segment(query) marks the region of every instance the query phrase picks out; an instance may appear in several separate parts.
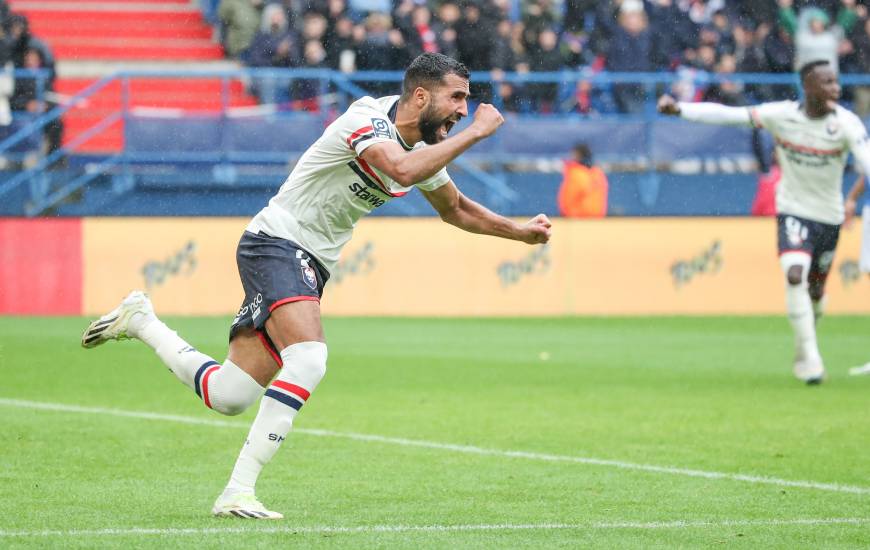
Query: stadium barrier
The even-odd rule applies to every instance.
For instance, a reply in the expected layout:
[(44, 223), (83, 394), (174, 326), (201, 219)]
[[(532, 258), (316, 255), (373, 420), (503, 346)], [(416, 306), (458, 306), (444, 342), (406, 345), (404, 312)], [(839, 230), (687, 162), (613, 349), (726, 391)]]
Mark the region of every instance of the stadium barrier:
[[(557, 315), (779, 314), (784, 310), (784, 292), (776, 255), (774, 219), (690, 218), (555, 220), (552, 244), (537, 247), (464, 233), (434, 219), (377, 218), (362, 220), (327, 288), (322, 308), (327, 315), (492, 316)], [(148, 289), (160, 314), (195, 315), (230, 315), (238, 309), (243, 297), (234, 260), (235, 246), (248, 220), (241, 218), (89, 218), (62, 220), (0, 220), (0, 314), (100, 314), (112, 308), (132, 288)], [(870, 314), (870, 279), (860, 275), (857, 266), (860, 230), (844, 231), (829, 283), (829, 312)]]
[[(43, 157), (32, 157), (24, 168), (0, 174), (0, 215), (36, 216), (48, 211), (66, 216), (127, 215), (131, 208), (135, 215), (152, 215), (154, 211), (134, 208), (149, 188), (169, 183), (200, 190), (202, 195), (243, 187), (248, 195), (258, 188), (272, 187), (323, 129), (349, 103), (362, 95), (398, 92), (403, 75), (402, 71), (359, 71), (347, 74), (325, 69), (248, 69), (207, 71), (171, 70), (126, 70), (106, 76), (71, 97), (55, 97), (58, 106), (0, 135), (0, 158), (11, 158), (41, 142), (42, 131), (63, 116), (70, 130), (63, 147)], [(708, 87), (728, 83), (740, 87), (751, 104), (765, 98), (799, 96), (798, 76), (791, 74), (708, 74), (701, 71), (681, 71), (674, 73), (608, 73), (584, 69), (553, 72), (507, 73), (497, 78), (485, 71), (471, 74), (477, 95), (504, 107), (500, 83), (510, 83), (517, 91), (550, 86), (559, 92), (549, 107), (522, 101), (518, 113), (509, 113), (503, 129), (453, 162), (487, 191), (488, 205), (502, 210), (519, 200), (506, 183), (511, 174), (528, 172), (533, 179), (543, 166), (566, 156), (575, 141), (589, 141), (599, 162), (611, 165), (614, 172), (644, 173), (638, 185), (644, 208), (664, 216), (674, 211), (660, 196), (662, 173), (747, 173), (755, 170), (748, 129), (705, 126), (657, 116), (654, 101), (661, 92), (670, 91), (687, 98), (700, 97)], [(162, 80), (192, 83), (196, 102), (175, 104), (166, 97), (141, 96), (140, 91)], [(638, 112), (619, 113), (610, 97), (617, 85), (630, 85), (638, 89)], [(243, 95), (264, 82), (283, 83), (286, 97), (252, 105), (253, 97)], [(870, 87), (870, 75), (842, 75), (845, 103), (854, 89)], [(188, 201), (171, 201), (172, 206), (158, 211), (158, 215), (198, 215)], [(589, 85), (593, 98), (590, 112), (578, 113), (578, 93)], [(291, 100), (289, 82), (305, 82), (311, 97)], [(219, 215), (249, 214), (222, 210)]]

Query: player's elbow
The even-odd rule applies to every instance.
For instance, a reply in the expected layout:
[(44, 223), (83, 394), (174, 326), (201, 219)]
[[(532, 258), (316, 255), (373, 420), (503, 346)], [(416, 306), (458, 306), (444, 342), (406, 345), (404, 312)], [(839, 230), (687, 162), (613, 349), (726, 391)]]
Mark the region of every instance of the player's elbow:
[(404, 187), (410, 187), (416, 183), (416, 174), (412, 172), (409, 168), (403, 165), (397, 165), (394, 170), (394, 173), (390, 176), (395, 182)]
[(416, 183), (416, 179), (410, 176), (401, 176), (397, 179), (395, 181), (404, 187), (411, 187)]
[(442, 221), (449, 224), (454, 226), (461, 227), (461, 213), (458, 207), (449, 207), (447, 208), (443, 208), (438, 211), (439, 216)]

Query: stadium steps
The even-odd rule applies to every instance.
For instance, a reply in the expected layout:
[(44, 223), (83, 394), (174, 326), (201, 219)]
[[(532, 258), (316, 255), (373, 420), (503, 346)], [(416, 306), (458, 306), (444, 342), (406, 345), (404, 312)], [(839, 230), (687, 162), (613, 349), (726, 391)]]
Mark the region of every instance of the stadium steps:
[(171, 2), (167, 0), (151, 0), (136, 2), (109, 0), (85, 3), (74, 0), (45, 2), (15, 1), (11, 3), (12, 10), (24, 14), (28, 19), (33, 33), (48, 43), (58, 59), (113, 59), (136, 60), (215, 60), (224, 58), (221, 46), (212, 40), (212, 31), (197, 8), (188, 2)]
[[(222, 81), (216, 78), (188, 78), (182, 79), (139, 78), (130, 80), (129, 107), (134, 110), (139, 109), (168, 114), (193, 113), (217, 113), (221, 110)], [(65, 118), (65, 140), (70, 140), (109, 115), (121, 109), (123, 99), (121, 81), (115, 81), (89, 98), (87, 102), (72, 109)], [(119, 152), (123, 146), (123, 125), (121, 120), (76, 149), (81, 152)], [(246, 94), (243, 83), (234, 80), (229, 87), (228, 105), (232, 107), (251, 106), (258, 104), (254, 98)], [(58, 78), (57, 93), (71, 96), (95, 82), (93, 78)]]
[[(238, 66), (224, 60), (222, 47), (213, 40), (213, 30), (204, 20), (198, 8), (188, 0), (55, 0), (49, 1), (11, 0), (11, 11), (27, 15), (32, 33), (50, 46), (57, 60), (57, 77), (54, 91), (62, 98), (78, 93), (103, 76), (125, 69), (226, 69), (227, 65)], [(131, 80), (128, 107), (191, 112), (215, 112), (221, 109), (222, 84), (220, 79), (203, 77), (190, 79), (140, 78)], [(123, 97), (120, 83), (116, 81), (64, 115), (64, 144), (70, 142), (93, 125), (121, 109)], [(123, 150), (123, 121), (119, 121), (75, 149), (81, 153), (113, 153)], [(245, 92), (243, 83), (236, 81), (230, 85), (228, 103), (232, 107), (256, 105), (256, 100)]]

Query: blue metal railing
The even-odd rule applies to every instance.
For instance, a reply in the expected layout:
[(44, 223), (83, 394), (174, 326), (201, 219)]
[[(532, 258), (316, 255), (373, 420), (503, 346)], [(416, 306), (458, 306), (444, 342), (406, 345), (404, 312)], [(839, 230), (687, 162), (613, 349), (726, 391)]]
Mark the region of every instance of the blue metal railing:
[[(305, 81), (312, 83), (319, 111), (303, 115), (326, 121), (330, 107), (339, 112), (353, 100), (363, 95), (370, 95), (369, 85), (380, 85), (389, 93), (399, 93), (403, 72), (373, 71), (347, 74), (325, 69), (241, 69), (213, 71), (123, 71), (99, 80), (54, 109), (38, 116), (32, 123), (0, 141), (0, 156), (6, 156), (24, 141), (42, 133), (46, 127), (111, 84), (119, 82), (121, 90), (121, 110), (108, 113), (83, 134), (60, 149), (41, 159), (33, 166), (0, 183), (0, 198), (25, 182), (44, 177), (47, 168), (62, 157), (76, 153), (77, 148), (118, 120), (128, 121), (137, 113), (131, 102), (131, 82), (140, 78), (217, 78), (221, 80), (219, 112), (210, 114), (219, 117), (224, 124), (245, 109), (231, 108), (231, 85), (238, 80), (253, 85), (272, 80), (289, 85), (294, 82)], [(655, 111), (655, 97), (675, 84), (701, 87), (731, 82), (749, 87), (776, 86), (782, 94), (800, 95), (799, 77), (793, 74), (711, 74), (700, 72), (663, 73), (613, 73), (568, 70), (548, 73), (506, 73), (495, 78), (489, 72), (472, 72), (472, 86), (489, 85), (490, 100), (499, 108), (504, 108), (506, 99), (502, 96), (499, 84), (507, 83), (521, 89), (534, 85), (555, 84), (563, 95), (571, 93), (581, 83), (588, 83), (593, 91), (607, 93), (613, 86), (634, 85), (642, 89), (642, 108), (632, 114), (623, 114), (607, 110), (593, 114), (566, 113), (559, 104), (548, 117), (563, 117), (568, 120), (591, 116), (597, 119), (644, 123), (647, 150), (642, 152), (647, 161), (650, 193), (655, 193), (655, 169), (653, 163), (651, 131), (658, 116)], [(219, 167), (241, 162), (284, 163), (303, 150), (273, 152), (233, 151), (226, 139), (226, 133), (221, 130), (220, 143), (213, 150), (177, 153), (122, 152), (102, 168), (120, 171), (128, 176), (137, 164), (156, 163), (212, 163)], [(510, 159), (496, 153), (487, 156), (487, 172), (463, 159), (456, 164), (488, 189), (495, 201), (513, 199), (513, 191), (504, 184), (500, 165)], [(54, 190), (47, 186), (35, 186), (42, 190), (33, 198), (27, 212), (35, 215), (99, 176), (99, 171), (90, 171), (85, 178), (77, 177)], [(842, 75), (842, 86), (870, 86), (870, 75)], [(266, 118), (286, 115), (280, 105), (272, 108), (264, 107), (253, 111)], [(39, 89), (42, 94), (48, 74), (39, 73)], [(225, 181), (232, 184), (232, 169), (214, 171), (225, 174)], [(493, 137), (494, 149), (498, 152), (500, 136)]]

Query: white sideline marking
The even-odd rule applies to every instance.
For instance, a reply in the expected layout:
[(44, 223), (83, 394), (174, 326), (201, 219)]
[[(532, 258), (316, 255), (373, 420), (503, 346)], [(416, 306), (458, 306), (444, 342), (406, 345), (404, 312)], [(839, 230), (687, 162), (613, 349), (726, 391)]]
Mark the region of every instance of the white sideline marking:
[(741, 527), (817, 526), (826, 525), (861, 525), (870, 523), (870, 518), (801, 518), (795, 519), (698, 521), (636, 522), (629, 521), (580, 523), (500, 524), (457, 525), (382, 525), (347, 527), (335, 526), (294, 527), (290, 526), (254, 527), (172, 528), (123, 528), (25, 531), (0, 531), (0, 538), (100, 536), (149, 535), (163, 536), (167, 535), (252, 534), (359, 534), (427, 532), (514, 531), (553, 530), (652, 530)]
[[(384, 436), (313, 429), (295, 429), (295, 433), (315, 436), (340, 438), (354, 440), (451, 451), (470, 454), (516, 458), (540, 461), (574, 463), (609, 467), (623, 469), (710, 479), (719, 479), (769, 485), (865, 495), (870, 493), (870, 487), (800, 480), (791, 480), (765, 476), (698, 470), (578, 456), (558, 455), (521, 451), (512, 451)], [(0, 406), (67, 412), (95, 414), (221, 427), (246, 428), (250, 425), (243, 422), (107, 408), (81, 406), (13, 399), (0, 398)]]

